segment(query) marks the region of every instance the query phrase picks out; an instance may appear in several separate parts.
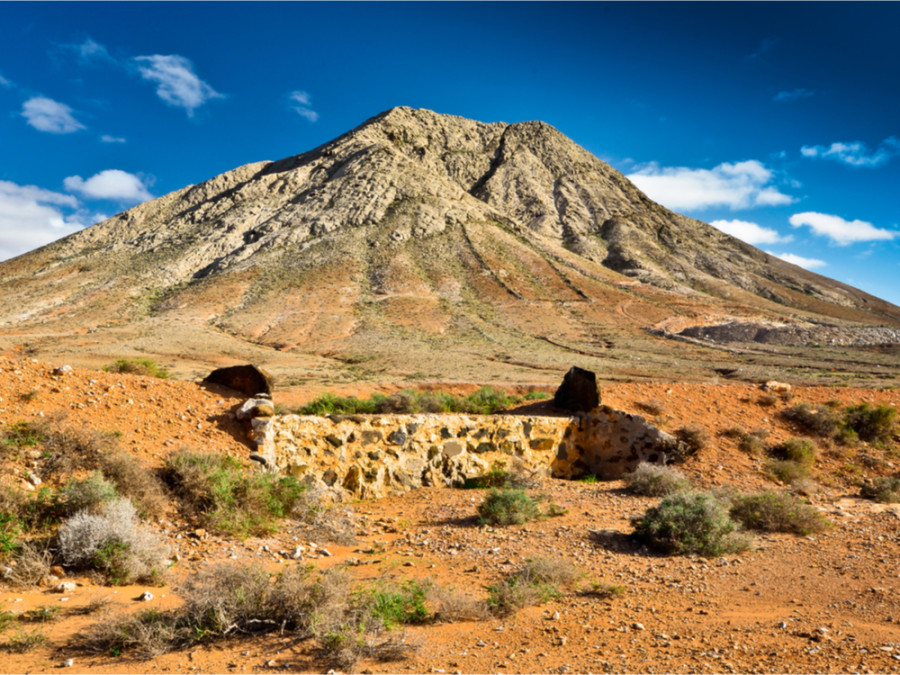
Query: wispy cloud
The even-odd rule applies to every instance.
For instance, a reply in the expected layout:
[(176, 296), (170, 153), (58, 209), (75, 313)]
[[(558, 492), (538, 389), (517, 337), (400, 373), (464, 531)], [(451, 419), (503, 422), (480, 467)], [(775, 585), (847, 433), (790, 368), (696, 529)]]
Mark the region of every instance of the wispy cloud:
[(713, 207), (727, 207), (733, 210), (767, 206), (785, 205), (794, 202), (795, 198), (781, 192), (773, 183), (773, 172), (756, 159), (741, 162), (720, 164), (712, 169), (696, 169), (685, 167), (661, 167), (655, 163), (646, 165), (626, 176), (651, 198), (670, 208), (700, 210)]
[(170, 105), (186, 109), (188, 116), (193, 116), (194, 110), (211, 100), (224, 97), (196, 75), (189, 59), (179, 55), (151, 55), (134, 57), (134, 61), (142, 78), (155, 83), (157, 87), (156, 92), (161, 99)]
[(319, 118), (319, 114), (311, 108), (311, 97), (307, 92), (300, 90), (296, 90), (290, 93), (289, 97), (292, 109), (307, 120), (312, 123), (316, 122)]
[(63, 47), (75, 52), (82, 63), (102, 62), (115, 64), (119, 63), (109, 53), (106, 47), (98, 43), (91, 38), (87, 38), (83, 43), (64, 45)]
[(65, 216), (60, 207), (77, 208), (79, 204), (75, 197), (29, 185), (22, 186), (12, 182), (0, 180), (0, 260), (15, 256), (81, 229), (85, 224), (79, 215)]
[(745, 242), (753, 245), (762, 244), (769, 244), (787, 242), (792, 240), (791, 236), (782, 237), (776, 230), (769, 228), (765, 228), (756, 223), (742, 220), (714, 220), (709, 223), (720, 230)]
[(67, 177), (64, 181), (65, 190), (76, 193), (87, 199), (99, 199), (116, 201), (122, 203), (139, 203), (153, 198), (144, 182), (139, 176), (117, 169), (103, 170), (86, 180), (78, 176)]
[(74, 132), (86, 128), (73, 117), (71, 108), (64, 104), (45, 97), (34, 97), (24, 102), (21, 113), (29, 125), (38, 130), (51, 133), (65, 134)]
[(775, 38), (768, 37), (761, 40), (760, 44), (754, 52), (747, 54), (744, 58), (751, 61), (757, 60), (774, 49), (778, 42)]
[(838, 216), (814, 212), (804, 212), (791, 216), (789, 221), (792, 226), (798, 228), (804, 226), (808, 227), (817, 235), (828, 237), (834, 243), (842, 246), (858, 242), (871, 241), (890, 241), (900, 236), (900, 232), (878, 228), (869, 222), (858, 220), (848, 221)]
[(12, 83), (0, 73), (0, 87), (12, 87)]
[(770, 251), (766, 251), (768, 254), (790, 263), (806, 269), (812, 269), (826, 266), (827, 262), (817, 259), (807, 258), (790, 253), (775, 253)]
[(126, 139), (123, 137), (117, 137), (105, 134), (100, 137), (101, 142), (105, 143), (118, 144), (126, 143)]
[(814, 91), (802, 88), (792, 90), (779, 92), (773, 97), (773, 101), (778, 102), (791, 102), (806, 98), (809, 98), (815, 95)]
[(850, 166), (870, 168), (881, 166), (900, 153), (900, 140), (894, 137), (887, 137), (876, 150), (872, 151), (861, 141), (847, 142), (836, 142), (827, 147), (820, 145), (801, 147), (802, 157), (828, 159), (840, 162)]

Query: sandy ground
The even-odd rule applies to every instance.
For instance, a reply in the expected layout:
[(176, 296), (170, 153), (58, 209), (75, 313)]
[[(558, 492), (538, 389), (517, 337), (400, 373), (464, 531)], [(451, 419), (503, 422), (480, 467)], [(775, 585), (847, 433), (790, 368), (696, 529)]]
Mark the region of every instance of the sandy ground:
[[(76, 610), (101, 597), (114, 612), (178, 606), (178, 581), (219, 562), (253, 563), (275, 571), (296, 563), (284, 554), (306, 545), (305, 562), (323, 568), (354, 561), (351, 571), (360, 578), (383, 577), (429, 579), (477, 598), (525, 559), (542, 554), (562, 557), (592, 580), (625, 586), (624, 595), (607, 600), (573, 593), (508, 618), (408, 628), (407, 637), (421, 646), (405, 661), (359, 663), (355, 670), (375, 672), (572, 672), (900, 672), (900, 506), (883, 506), (857, 498), (856, 482), (865, 476), (895, 474), (899, 459), (897, 443), (885, 448), (822, 449), (810, 501), (835, 524), (827, 533), (805, 537), (782, 534), (757, 536), (751, 551), (712, 559), (649, 553), (630, 537), (630, 519), (659, 501), (625, 494), (621, 481), (587, 483), (547, 480), (530, 492), (569, 511), (565, 515), (505, 528), (478, 527), (474, 515), (483, 493), (474, 490), (424, 489), (395, 497), (346, 505), (358, 520), (355, 544), (309, 541), (308, 534), (290, 522), (271, 537), (230, 540), (203, 533), (173, 512), (155, 525), (182, 557), (164, 587), (106, 587), (86, 577), (66, 577), (79, 585), (71, 593), (59, 594), (49, 588), (17, 589), (0, 586), (1, 609), (18, 613), (47, 604), (62, 607), (56, 618), (41, 627), (49, 642), (24, 654), (0, 653), (1, 672), (54, 672), (72, 657), (74, 672), (327, 672), (332, 666), (317, 659), (311, 644), (276, 635), (230, 640), (141, 661), (125, 657), (87, 655), (78, 649), (77, 632), (104, 615), (78, 615)], [(159, 466), (169, 453), (183, 447), (248, 456), (241, 429), (228, 415), (240, 399), (193, 384), (78, 369), (67, 375), (54, 375), (55, 366), (13, 353), (0, 357), (0, 425), (66, 413), (66, 424), (120, 433), (120, 444), (152, 466)], [(653, 406), (657, 423), (670, 431), (692, 423), (708, 430), (711, 442), (681, 468), (699, 487), (732, 486), (749, 491), (776, 487), (764, 476), (762, 460), (743, 453), (721, 431), (735, 427), (769, 430), (771, 443), (799, 434), (775, 415), (781, 408), (799, 402), (867, 402), (900, 405), (900, 390), (798, 387), (792, 399), (768, 405), (760, 388), (745, 384), (686, 384), (661, 382), (611, 385), (604, 389), (604, 404), (642, 414)], [(23, 485), (23, 465), (4, 460), (0, 477), (5, 484)], [(293, 404), (322, 392), (297, 390), (282, 397)], [(147, 589), (155, 596), (149, 603), (136, 600)]]

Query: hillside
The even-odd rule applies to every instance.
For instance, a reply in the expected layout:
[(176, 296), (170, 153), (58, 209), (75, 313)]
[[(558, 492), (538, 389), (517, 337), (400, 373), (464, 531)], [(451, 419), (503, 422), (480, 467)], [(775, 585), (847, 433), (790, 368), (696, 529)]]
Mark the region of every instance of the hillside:
[[(71, 658), (73, 671), (90, 673), (193, 672), (498, 672), (899, 672), (898, 641), (897, 506), (859, 498), (859, 480), (896, 475), (897, 442), (840, 444), (800, 431), (780, 414), (798, 403), (900, 405), (900, 393), (859, 388), (795, 387), (792, 397), (774, 397), (749, 384), (622, 384), (605, 387), (604, 401), (616, 408), (649, 416), (669, 430), (696, 425), (708, 436), (704, 447), (678, 467), (699, 490), (778, 491), (803, 496), (834, 526), (814, 534), (755, 533), (748, 551), (711, 556), (665, 555), (634, 540), (632, 521), (661, 500), (628, 493), (622, 481), (590, 482), (544, 480), (526, 488), (549, 516), (520, 525), (478, 525), (475, 511), (488, 493), (481, 489), (425, 488), (394, 497), (350, 503), (312, 518), (302, 508), (270, 532), (239, 536), (208, 524), (205, 512), (185, 507), (179, 486), (168, 484), (162, 504), (146, 516), (154, 536), (163, 540), (174, 563), (158, 581), (116, 585), (77, 565), (55, 568), (36, 586), (0, 578), (0, 669), (4, 672), (55, 672)], [(247, 464), (243, 433), (230, 414), (242, 400), (190, 383), (77, 369), (65, 372), (17, 353), (0, 355), (0, 488), (14, 488), (37, 508), (56, 508), (74, 493), (71, 484), (90, 477), (77, 463), (88, 458), (91, 440), (60, 457), (60, 447), (46, 440), (30, 446), (15, 440), (20, 421), (65, 434), (68, 444), (106, 431), (107, 454), (118, 448), (155, 475), (177, 451), (214, 452)], [(427, 596), (426, 611), (444, 613), (383, 634), (394, 648), (347, 665), (335, 662), (339, 645), (311, 638), (305, 632), (250, 623), (220, 635), (195, 631), (188, 647), (166, 647), (165, 618), (183, 607), (192, 584), (217, 578), (222, 600), (238, 591), (220, 564), (274, 574), (310, 567), (313, 573), (342, 569), (356, 589), (412, 583), (445, 589)], [(474, 613), (495, 586), (536, 556), (547, 556), (578, 576), (573, 585), (509, 613)], [(813, 441), (819, 448), (808, 480), (790, 487), (771, 480), (766, 451), (743, 449), (733, 429), (756, 433), (768, 449), (795, 436)], [(89, 652), (85, 631), (113, 625), (125, 616), (144, 616), (147, 630), (121, 646)], [(49, 542), (60, 523), (34, 523), (27, 538)], [(9, 552), (1, 552), (3, 568), (10, 564)], [(73, 584), (62, 592), (53, 591), (61, 583)]]
[[(214, 365), (247, 360), (263, 363), (286, 380), (341, 383), (389, 381), (546, 382), (576, 360), (611, 380), (645, 377), (708, 378), (718, 368), (754, 378), (780, 374), (807, 381), (837, 381), (845, 371), (876, 384), (890, 382), (899, 370), (896, 350), (874, 355), (864, 349), (898, 341), (900, 308), (834, 281), (776, 259), (701, 222), (680, 216), (652, 202), (623, 176), (545, 123), (487, 124), (423, 110), (393, 108), (319, 148), (279, 161), (250, 164), (140, 205), (86, 230), (0, 265), (0, 345), (25, 345), (33, 354), (97, 366), (120, 356), (146, 355), (160, 358), (185, 377), (201, 374)], [(733, 320), (783, 331), (796, 350), (777, 350), (744, 338), (748, 348), (725, 348), (711, 339), (667, 339), (687, 327), (715, 325)], [(864, 348), (851, 356), (848, 344)]]

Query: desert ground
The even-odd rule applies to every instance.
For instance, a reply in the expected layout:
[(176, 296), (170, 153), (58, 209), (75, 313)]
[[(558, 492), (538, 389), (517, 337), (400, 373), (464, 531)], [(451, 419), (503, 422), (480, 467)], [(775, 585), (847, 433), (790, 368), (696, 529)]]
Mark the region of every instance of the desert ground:
[[(647, 672), (900, 672), (900, 504), (881, 504), (859, 496), (862, 480), (897, 474), (899, 443), (840, 445), (808, 435), (778, 414), (798, 403), (900, 405), (900, 388), (794, 386), (789, 396), (772, 396), (754, 383), (661, 381), (614, 382), (603, 387), (604, 404), (646, 416), (667, 431), (693, 424), (706, 433), (704, 446), (678, 467), (699, 490), (789, 491), (806, 500), (834, 525), (816, 534), (758, 533), (747, 550), (710, 557), (658, 553), (633, 537), (632, 521), (661, 499), (630, 494), (621, 480), (590, 482), (546, 479), (526, 489), (546, 509), (552, 503), (556, 515), (505, 527), (478, 524), (476, 514), (484, 489), (426, 488), (382, 499), (337, 505), (350, 530), (334, 541), (300, 521), (285, 519), (274, 533), (242, 539), (206, 531), (191, 515), (171, 505), (151, 526), (170, 544), (177, 560), (158, 585), (106, 585), (88, 573), (65, 570), (36, 587), (18, 587), (0, 580), (0, 611), (14, 620), (0, 637), (0, 672), (183, 673), (330, 672), (504, 673)], [(144, 659), (130, 653), (94, 653), (84, 650), (83, 632), (117, 614), (179, 608), (183, 583), (221, 564), (249, 565), (276, 573), (296, 565), (345, 568), (356, 581), (413, 579), (438, 585), (472, 601), (484, 603), (488, 590), (529, 559), (549, 556), (580, 572), (580, 579), (555, 597), (506, 615), (489, 614), (474, 620), (431, 621), (396, 629), (395, 638), (405, 646), (388, 662), (366, 657), (351, 665), (336, 665), (313, 640), (278, 631), (211, 640)], [(159, 470), (171, 453), (183, 448), (233, 455), (249, 466), (246, 435), (230, 413), (244, 399), (197, 383), (76, 368), (60, 374), (61, 363), (41, 362), (18, 350), (0, 356), (0, 430), (24, 420), (113, 433), (120, 447), (151, 469)], [(810, 479), (793, 489), (770, 479), (764, 454), (744, 451), (730, 430), (767, 431), (766, 445), (796, 437), (812, 439), (819, 448)], [(40, 453), (12, 452), (7, 446), (0, 470), (4, 486), (37, 490), (25, 477), (41, 460)], [(322, 387), (295, 387), (274, 392), (276, 405), (294, 406), (323, 393)], [(375, 387), (345, 385), (340, 393), (361, 395), (400, 388), (386, 383)], [(29, 633), (43, 635), (29, 648), (18, 648)], [(454, 384), (459, 393), (487, 383)], [(60, 594), (56, 586), (73, 581), (76, 586)], [(440, 382), (418, 385), (441, 390)]]

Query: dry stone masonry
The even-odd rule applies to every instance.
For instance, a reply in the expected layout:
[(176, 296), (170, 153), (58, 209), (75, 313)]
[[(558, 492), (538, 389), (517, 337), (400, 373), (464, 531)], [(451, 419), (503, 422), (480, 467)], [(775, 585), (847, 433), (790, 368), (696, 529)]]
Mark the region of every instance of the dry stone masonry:
[[(484, 475), (495, 468), (538, 476), (576, 478), (590, 474), (612, 479), (634, 469), (641, 460), (662, 464), (678, 460), (686, 451), (684, 444), (637, 416), (602, 406), (588, 413), (561, 417), (490, 415), (417, 414), (409, 415), (331, 415), (327, 417), (288, 415), (250, 417), (251, 436), (258, 448), (252, 457), (270, 469), (294, 476), (337, 501), (360, 498), (375, 498), (430, 485), (461, 486), (466, 479)], [(259, 401), (249, 401), (239, 409), (241, 416), (270, 411)]]

